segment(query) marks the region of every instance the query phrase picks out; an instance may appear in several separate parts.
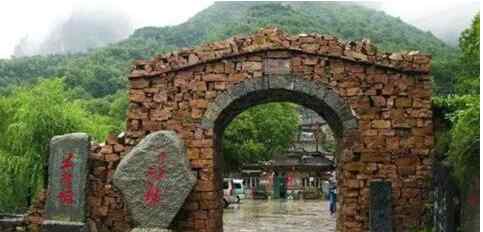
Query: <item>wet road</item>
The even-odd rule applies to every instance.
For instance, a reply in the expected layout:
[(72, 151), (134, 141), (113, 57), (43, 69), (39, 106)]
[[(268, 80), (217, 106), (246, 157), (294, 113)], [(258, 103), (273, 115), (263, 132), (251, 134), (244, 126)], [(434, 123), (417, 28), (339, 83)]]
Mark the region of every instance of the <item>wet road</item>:
[(232, 205), (227, 209), (225, 209), (223, 218), (224, 224), (224, 231), (227, 232), (237, 231), (242, 232), (294, 232), (298, 231), (311, 232), (331, 232), (335, 231), (336, 220), (335, 215), (329, 215), (328, 201), (318, 200), (253, 200), (243, 199), (240, 205)]

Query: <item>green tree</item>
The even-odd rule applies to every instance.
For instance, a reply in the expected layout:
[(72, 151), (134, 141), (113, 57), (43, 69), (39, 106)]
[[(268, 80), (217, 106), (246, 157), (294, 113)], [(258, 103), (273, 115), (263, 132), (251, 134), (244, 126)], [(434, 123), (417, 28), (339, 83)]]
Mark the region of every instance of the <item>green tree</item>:
[(48, 156), (48, 147), (49, 141), (53, 136), (73, 132), (86, 132), (98, 139), (104, 138), (108, 132), (115, 129), (115, 125), (111, 125), (109, 118), (89, 113), (79, 102), (72, 99), (72, 95), (65, 86), (62, 79), (43, 80), (33, 87), (20, 87), (15, 89), (11, 95), (0, 98), (0, 115), (2, 119), (0, 123), (0, 170), (0, 186), (12, 186), (7, 188), (0, 188), (0, 211), (20, 211), (25, 209), (38, 191), (44, 184), (45, 171), (44, 166)]
[(129, 104), (127, 92), (122, 90), (115, 93), (117, 94), (112, 95), (112, 103), (111, 103), (108, 115), (112, 118), (116, 120), (117, 120), (120, 125), (119, 128), (124, 128), (125, 125), (124, 125), (127, 113), (128, 105)]
[(250, 108), (237, 116), (224, 131), (223, 140), (223, 151), (225, 163), (225, 170), (236, 170), (243, 164), (260, 161), (265, 161), (270, 159), (276, 154), (285, 151), (294, 137), (298, 127), (298, 113), (294, 104), (284, 103), (270, 103)]
[(479, 94), (480, 61), (480, 14), (478, 13), (474, 18), (472, 23), (470, 27), (463, 31), (460, 37), (459, 42), (459, 46), (462, 51), (462, 54), (460, 60), (460, 64), (461, 66), (458, 79), (457, 88), (459, 94)]
[[(479, 162), (480, 124), (480, 106), (479, 95), (465, 95), (463, 96), (455, 96), (449, 101), (457, 110), (453, 112), (450, 116), (453, 126), (450, 131), (451, 135), (451, 142), (449, 148), (449, 158), (455, 169), (455, 174), (458, 180), (464, 185), (472, 180), (472, 176), (479, 175)], [(462, 186), (465, 188), (468, 186)]]
[(449, 116), (453, 124), (451, 131), (451, 143), (449, 147), (449, 151), (450, 159), (455, 167), (455, 174), (463, 185), (471, 180), (473, 176), (479, 174), (479, 154), (480, 132), (479, 128), (480, 98), (479, 93), (480, 85), (479, 81), (480, 73), (480, 17), (479, 12), (475, 17), (470, 27), (463, 31), (460, 38), (460, 47), (462, 51), (462, 55), (460, 59), (461, 68), (457, 82), (457, 92), (459, 95), (451, 99), (450, 103), (454, 106), (455, 110)]
[(479, 14), (475, 16), (471, 26), (462, 33), (460, 39), (460, 46), (462, 54), (458, 61), (459, 67), (455, 81), (457, 86), (456, 95), (434, 98), (435, 107), (446, 112), (446, 117), (449, 121), (449, 130), (440, 132), (438, 135), (436, 147), (439, 152), (447, 152), (449, 161), (454, 168), (454, 174), (464, 190), (468, 187), (469, 183), (475, 175), (479, 175), (479, 161), (480, 157), (479, 150), (480, 136), (479, 123), (480, 123), (479, 74)]

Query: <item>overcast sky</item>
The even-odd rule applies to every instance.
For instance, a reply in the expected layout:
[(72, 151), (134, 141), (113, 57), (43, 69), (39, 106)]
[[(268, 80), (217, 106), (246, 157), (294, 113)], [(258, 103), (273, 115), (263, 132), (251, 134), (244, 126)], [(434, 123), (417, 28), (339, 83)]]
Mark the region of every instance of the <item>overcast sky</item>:
[[(0, 58), (9, 58), (13, 51), (15, 44), (22, 38), (26, 36), (32, 39), (42, 40), (51, 28), (70, 15), (72, 11), (81, 9), (88, 10), (117, 11), (129, 16), (135, 29), (144, 26), (156, 26), (175, 25), (183, 22), (198, 12), (212, 4), (215, 1), (207, 0), (177, 0), (173, 1), (161, 0), (56, 0), (4, 0), (1, 5), (0, 12)], [(425, 0), (413, 1), (401, 0), (403, 1), (387, 1), (381, 3), (381, 9), (391, 15), (400, 17), (405, 21), (410, 22), (416, 19), (439, 12), (444, 12), (462, 2), (457, 0), (451, 1), (429, 1)]]

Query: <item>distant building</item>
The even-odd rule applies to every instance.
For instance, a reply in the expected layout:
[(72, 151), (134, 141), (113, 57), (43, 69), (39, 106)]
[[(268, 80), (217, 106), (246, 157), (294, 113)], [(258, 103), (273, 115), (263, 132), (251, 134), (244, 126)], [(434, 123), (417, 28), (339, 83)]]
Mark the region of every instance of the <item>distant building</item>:
[(276, 155), (273, 159), (266, 162), (245, 165), (241, 171), (241, 176), (244, 180), (247, 189), (252, 190), (257, 189), (261, 189), (267, 192), (275, 198), (280, 198), (291, 197), (295, 198), (302, 197), (307, 197), (309, 192), (318, 194), (335, 169), (333, 154), (325, 150), (321, 145), (324, 142), (329, 143), (334, 141), (330, 129), (324, 131), (324, 127), (328, 127), (326, 122), (314, 112), (301, 107), (299, 111), (301, 116), (299, 130), (295, 139), (286, 152)]

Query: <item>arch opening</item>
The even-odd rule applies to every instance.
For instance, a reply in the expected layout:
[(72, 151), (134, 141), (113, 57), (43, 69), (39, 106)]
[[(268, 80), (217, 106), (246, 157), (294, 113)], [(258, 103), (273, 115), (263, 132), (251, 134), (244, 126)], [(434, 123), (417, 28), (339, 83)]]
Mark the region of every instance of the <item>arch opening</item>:
[[(333, 154), (334, 168), (334, 174), (341, 171), (336, 166), (339, 155), (343, 150), (343, 141), (344, 133), (348, 130), (357, 128), (357, 120), (350, 109), (344, 101), (331, 90), (324, 87), (313, 84), (308, 81), (293, 78), (292, 82), (288, 83), (288, 88), (283, 86), (264, 86), (257, 82), (266, 82), (266, 79), (246, 81), (231, 89), (224, 95), (220, 95), (215, 99), (215, 103), (208, 107), (206, 115), (215, 119), (211, 123), (204, 117), (204, 126), (208, 125), (212, 126), (214, 135), (214, 145), (215, 149), (214, 156), (215, 161), (214, 163), (215, 177), (217, 184), (219, 190), (223, 189), (224, 185), (223, 167), (224, 163), (223, 144), (223, 135), (225, 130), (234, 119), (243, 112), (252, 107), (258, 106), (269, 103), (275, 103), (286, 102), (295, 104), (313, 111), (319, 116), (326, 121), (332, 132), (335, 140), (335, 150)], [(297, 84), (303, 88), (296, 88)], [(247, 87), (253, 84), (255, 87)]]
[(312, 96), (302, 92), (284, 89), (268, 89), (264, 90), (258, 90), (236, 99), (229, 105), (221, 111), (215, 122), (214, 131), (223, 131), (234, 118), (247, 109), (251, 107), (268, 103), (279, 102), (287, 102), (294, 103), (312, 110), (326, 120), (330, 127), (334, 132), (336, 138), (341, 139), (343, 132), (343, 123), (337, 114), (335, 110), (330, 107), (327, 103), (315, 96)]

